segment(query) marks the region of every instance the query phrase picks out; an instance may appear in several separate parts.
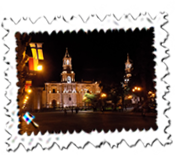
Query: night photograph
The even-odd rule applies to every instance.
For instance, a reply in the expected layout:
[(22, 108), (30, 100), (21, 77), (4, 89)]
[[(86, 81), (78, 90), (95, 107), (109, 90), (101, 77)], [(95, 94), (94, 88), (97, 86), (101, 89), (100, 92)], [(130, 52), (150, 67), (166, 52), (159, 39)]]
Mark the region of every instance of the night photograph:
[(43, 134), (47, 131), (50, 133), (71, 132), (69, 133), (84, 131), (89, 133), (95, 130), (99, 132), (103, 130), (106, 132), (110, 131), (114, 132), (116, 130), (120, 131), (124, 128), (127, 130), (132, 129), (134, 132), (137, 128), (141, 131), (150, 129), (157, 130), (158, 127), (156, 123), (157, 115), (156, 106), (157, 108), (156, 98), (155, 67), (156, 63), (154, 62), (156, 49), (154, 47), (154, 27), (132, 30), (116, 29), (110, 29), (105, 32), (102, 30), (99, 31), (95, 30), (86, 32), (82, 29), (77, 32), (73, 31), (71, 32), (53, 31), (51, 34), (38, 32), (25, 33), (21, 34), (18, 31), (15, 35), (16, 39), (16, 55), (18, 76), (18, 81), (17, 85), (19, 89), (17, 96), (19, 112), (19, 134), (24, 134), (26, 131), (29, 136), (33, 131), (36, 135), (39, 131)]

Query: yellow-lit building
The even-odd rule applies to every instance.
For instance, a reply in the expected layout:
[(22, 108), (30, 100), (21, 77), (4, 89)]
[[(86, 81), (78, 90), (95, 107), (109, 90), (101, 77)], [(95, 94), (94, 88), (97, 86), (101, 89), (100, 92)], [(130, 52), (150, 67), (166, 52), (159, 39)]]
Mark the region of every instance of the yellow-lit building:
[(101, 89), (98, 82), (90, 81), (86, 81), (76, 82), (75, 79), (75, 74), (73, 70), (72, 69), (72, 60), (68, 52), (68, 50), (66, 47), (66, 52), (64, 57), (63, 60), (63, 70), (61, 74), (61, 81), (60, 83), (56, 82), (49, 82), (45, 83), (45, 86), (41, 92), (41, 88), (35, 88), (35, 93), (39, 95), (39, 96), (34, 95), (36, 96), (33, 98), (34, 106), (33, 104), (34, 109), (48, 108), (52, 108), (55, 104), (58, 107), (80, 106), (84, 106), (83, 97), (87, 90), (91, 91), (89, 92), (95, 94), (101, 93)]

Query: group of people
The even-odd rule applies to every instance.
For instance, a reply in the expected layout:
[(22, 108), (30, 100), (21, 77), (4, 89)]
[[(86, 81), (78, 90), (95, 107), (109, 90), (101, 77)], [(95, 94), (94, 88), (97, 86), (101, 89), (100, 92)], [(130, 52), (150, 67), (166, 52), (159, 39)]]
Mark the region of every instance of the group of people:
[[(77, 112), (78, 114), (79, 109), (77, 106), (75, 109), (76, 114)], [(64, 108), (64, 113), (67, 114), (67, 110), (68, 109)], [(72, 107), (71, 110), (72, 114), (74, 110)]]

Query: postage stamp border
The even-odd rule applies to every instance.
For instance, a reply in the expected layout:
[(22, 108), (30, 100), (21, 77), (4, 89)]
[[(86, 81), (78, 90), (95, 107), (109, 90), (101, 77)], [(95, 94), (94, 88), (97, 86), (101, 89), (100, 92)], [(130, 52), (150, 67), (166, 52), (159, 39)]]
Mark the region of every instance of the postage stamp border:
[[(5, 91), (5, 95), (7, 99), (7, 103), (3, 103), (6, 110), (6, 130), (9, 134), (6, 142), (8, 145), (7, 150), (16, 150), (20, 144), (23, 145), (26, 150), (32, 150), (36, 145), (40, 144), (44, 150), (53, 146), (53, 144), (57, 144), (60, 149), (67, 148), (72, 142), (78, 147), (84, 148), (89, 143), (93, 144), (95, 147), (107, 142), (112, 147), (117, 147), (124, 140), (128, 146), (136, 145), (140, 140), (144, 146), (151, 145), (157, 140), (163, 145), (171, 142), (170, 135), (166, 130), (170, 125), (169, 119), (165, 112), (169, 109), (168, 100), (166, 99), (166, 95), (169, 91), (169, 86), (165, 79), (168, 72), (168, 68), (164, 62), (167, 57), (166, 51), (169, 50), (164, 45), (168, 37), (168, 32), (162, 27), (168, 22), (166, 13), (159, 13), (154, 18), (148, 13), (144, 14), (139, 14), (137, 18), (135, 18), (130, 14), (124, 15), (118, 18), (115, 14), (107, 15), (101, 20), (97, 15), (92, 15), (85, 19), (80, 16), (73, 16), (69, 19), (66, 19), (62, 16), (53, 17), (53, 21), (48, 21), (46, 16), (35, 18), (37, 19), (25, 18), (21, 18), (17, 21), (14, 21), (13, 18), (4, 18), (2, 24), (2, 28), (7, 31), (6, 35), (2, 38), (6, 53), (4, 54), (6, 66), (4, 69), (5, 73), (5, 78), (9, 83)], [(158, 129), (155, 132), (152, 128), (148, 131), (131, 130), (127, 131), (124, 129), (119, 133), (116, 129), (114, 133), (110, 131), (105, 134), (103, 130), (99, 133), (95, 130), (89, 134), (82, 131), (79, 133), (73, 132), (72, 134), (68, 132), (66, 134), (62, 133), (56, 134), (50, 134), (47, 132), (42, 136), (40, 132), (35, 136), (33, 132), (29, 137), (27, 134), (19, 135), (17, 126), (19, 121), (17, 115), (18, 111), (17, 106), (17, 99), (16, 101), (18, 87), (16, 85), (17, 81), (16, 60), (16, 53), (15, 49), (16, 45), (15, 34), (17, 32), (23, 33), (38, 32), (43, 32), (47, 31), (50, 35), (52, 31), (70, 31), (70, 32), (74, 31), (78, 32), (81, 28), (85, 31), (97, 29), (98, 31), (102, 29), (105, 31), (109, 29), (122, 29), (126, 30), (130, 28), (133, 30), (136, 28), (142, 29), (143, 28), (149, 28), (153, 26), (155, 31), (154, 46), (157, 50), (153, 52), (157, 57), (153, 60), (156, 62), (155, 71), (156, 77), (157, 103), (158, 103), (157, 110), (158, 111), (157, 120)]]

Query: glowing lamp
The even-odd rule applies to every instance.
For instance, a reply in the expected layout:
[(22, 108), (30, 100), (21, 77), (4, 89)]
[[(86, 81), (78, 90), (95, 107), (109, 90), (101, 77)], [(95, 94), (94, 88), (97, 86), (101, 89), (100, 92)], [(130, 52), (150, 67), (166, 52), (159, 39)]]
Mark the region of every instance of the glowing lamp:
[(42, 69), (42, 65), (38, 65), (37, 68), (38, 71), (41, 71)]
[(32, 91), (31, 89), (28, 89), (28, 90), (29, 95)]
[(155, 94), (153, 92), (152, 97), (155, 97)]
[(129, 94), (128, 99), (131, 99), (132, 97), (132, 95), (130, 95)]
[(86, 100), (88, 98), (85, 96), (84, 95), (83, 100)]
[(104, 97), (108, 96), (104, 93), (100, 95), (102, 96), (100, 97)]
[(132, 89), (133, 92), (135, 92), (135, 89)]
[(142, 89), (139, 87), (136, 89), (140, 91)]
[(27, 99), (30, 97), (26, 96), (26, 100)]
[(151, 90), (150, 92), (149, 90), (148, 94), (152, 94)]

